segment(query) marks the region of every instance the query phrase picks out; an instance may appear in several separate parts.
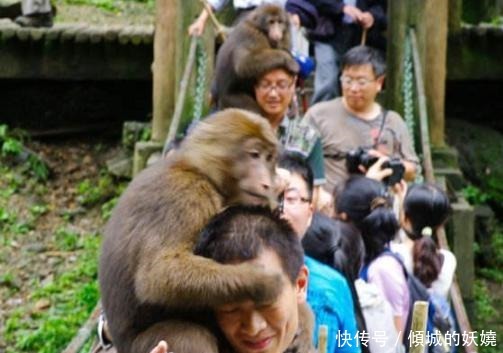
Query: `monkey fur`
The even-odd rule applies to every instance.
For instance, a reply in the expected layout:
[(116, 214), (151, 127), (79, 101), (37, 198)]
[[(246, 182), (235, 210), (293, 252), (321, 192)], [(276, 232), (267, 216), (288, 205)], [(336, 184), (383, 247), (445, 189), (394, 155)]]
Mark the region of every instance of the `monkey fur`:
[(226, 206), (236, 203), (265, 204), (274, 196), (272, 184), (276, 159), (277, 140), (266, 119), (252, 113), (236, 109), (228, 109), (203, 120), (187, 137), (175, 155), (146, 169), (133, 180), (119, 200), (105, 229), (105, 236), (100, 255), (99, 278), (103, 306), (114, 345), (119, 353), (148, 353), (161, 338), (167, 341), (171, 350), (177, 353), (200, 352), (218, 352), (218, 342), (205, 321), (196, 319), (222, 303), (250, 299), (258, 302), (275, 298), (281, 290), (280, 274), (269, 273), (250, 264), (224, 265), (193, 254), (193, 247), (201, 230), (210, 218)]
[(244, 109), (258, 113), (263, 113), (255, 100), (254, 87), (257, 79), (269, 70), (276, 68), (284, 68), (296, 74), (300, 68), (289, 52), (291, 46), (289, 22), (288, 16), (285, 10), (275, 5), (267, 4), (258, 7), (253, 11), (234, 28), (219, 50), (216, 61), (212, 91), (213, 97), (218, 109), (222, 109), (231, 107)]

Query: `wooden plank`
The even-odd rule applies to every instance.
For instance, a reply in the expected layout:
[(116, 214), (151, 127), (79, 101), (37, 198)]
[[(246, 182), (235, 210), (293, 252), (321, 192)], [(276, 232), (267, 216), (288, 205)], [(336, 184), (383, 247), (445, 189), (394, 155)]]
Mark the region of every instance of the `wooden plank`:
[(37, 41), (41, 40), (44, 36), (47, 30), (46, 29), (38, 28), (30, 28), (30, 37), (33, 41)]
[(142, 40), (143, 44), (147, 44), (147, 45), (152, 43), (154, 39), (154, 26), (152, 25), (148, 25), (150, 26), (146, 26), (145, 30), (142, 35)]
[(116, 25), (112, 26), (109, 26), (105, 27), (105, 31), (104, 38), (105, 42), (113, 42), (117, 41), (118, 36), (121, 30), (121, 26), (117, 26)]
[(8, 40), (16, 36), (16, 31), (19, 27), (17, 26), (13, 23), (9, 21), (10, 22), (2, 23), (0, 31), (2, 40)]
[(88, 26), (86, 26), (76, 31), (75, 40), (76, 43), (86, 43), (90, 41), (90, 35), (89, 31), (90, 27)]
[(20, 27), (16, 29), (16, 37), (21, 41), (28, 41), (30, 37), (30, 30), (31, 29), (27, 28)]
[(63, 29), (60, 36), (60, 41), (65, 42), (74, 41), (77, 35), (83, 28), (87, 27), (87, 25), (77, 24), (65, 29)]
[(91, 44), (97, 44), (103, 41), (104, 41), (104, 37), (106, 29), (103, 27), (93, 26), (88, 29), (89, 39), (89, 40)]
[(132, 28), (130, 36), (130, 40), (133, 45), (139, 45), (142, 43), (143, 37), (143, 33), (145, 32), (145, 28), (141, 26), (136, 26)]
[(121, 45), (125, 45), (131, 42), (131, 39), (134, 29), (132, 26), (126, 26), (128, 27), (123, 27), (119, 33), (118, 34), (118, 40)]

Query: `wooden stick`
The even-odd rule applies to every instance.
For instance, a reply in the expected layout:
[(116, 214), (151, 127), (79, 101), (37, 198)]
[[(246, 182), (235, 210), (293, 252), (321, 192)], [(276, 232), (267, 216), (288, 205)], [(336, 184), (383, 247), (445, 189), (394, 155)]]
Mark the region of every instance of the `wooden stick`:
[(416, 301), (414, 305), (411, 324), (411, 332), (403, 332), (407, 335), (411, 334), (411, 338), (415, 338), (414, 343), (412, 339), (411, 340), (409, 353), (423, 353), (424, 349), (427, 345), (426, 338), (426, 332), (428, 313), (428, 302), (422, 301)]
[(206, 0), (200, 0), (202, 3), (211, 20), (217, 31), (217, 35), (221, 36), (221, 37), (224, 41), (226, 38), (226, 32), (225, 28), (217, 19), (211, 7)]
[(410, 34), (413, 56), (414, 70), (414, 74), (416, 81), (416, 86), (418, 98), (421, 140), (423, 156), (423, 164), (425, 177), (428, 182), (434, 182), (434, 175), (429, 136), (429, 132), (426, 96), (424, 88), (423, 73), (419, 55), (419, 51), (415, 31), (411, 28)]
[(75, 353), (79, 352), (90, 336), (94, 330), (97, 324), (98, 319), (101, 311), (101, 304), (99, 301), (90, 316), (86, 322), (79, 330), (77, 334), (70, 343), (65, 349), (62, 353)]
[(320, 325), (318, 331), (318, 353), (327, 353), (328, 339), (328, 326), (326, 325)]
[(188, 85), (192, 71), (194, 66), (197, 44), (197, 37), (193, 36), (191, 39), (189, 55), (187, 61), (184, 73), (182, 79), (180, 83), (180, 89), (178, 97), (176, 102), (175, 109), (172, 117), (170, 126), (163, 152), (164, 153), (167, 145), (173, 140), (176, 135), (180, 121)]
[(364, 28), (362, 32), (361, 43), (362, 46), (366, 45), (367, 36), (368, 30), (367, 28)]

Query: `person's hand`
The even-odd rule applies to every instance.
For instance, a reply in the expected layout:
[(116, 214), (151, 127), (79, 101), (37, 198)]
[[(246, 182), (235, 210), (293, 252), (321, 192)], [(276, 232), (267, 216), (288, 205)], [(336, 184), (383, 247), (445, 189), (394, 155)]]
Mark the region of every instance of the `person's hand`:
[(300, 18), (298, 14), (290, 13), (289, 12), (289, 17), (291, 25), (297, 29), (299, 29), (301, 26), (301, 22)]
[(188, 34), (191, 36), (200, 36), (203, 34), (205, 26), (205, 22), (197, 20), (196, 20), (189, 26), (188, 30)]
[(354, 21), (358, 22), (362, 21), (361, 20), (362, 13), (357, 7), (349, 5), (345, 5), (343, 8), (343, 13), (351, 17)]
[(381, 156), (373, 165), (369, 167), (367, 171), (366, 170), (365, 175), (367, 178), (374, 179), (380, 181), (389, 176), (394, 172), (391, 168), (384, 168), (383, 170), (382, 166), (384, 162), (389, 160), (389, 157), (385, 156)]
[(280, 195), (285, 191), (289, 184), (291, 176), (291, 173), (287, 170), (283, 168), (276, 168), (276, 176), (274, 184), (275, 186), (275, 191), (276, 195)]
[(392, 186), (393, 193), (397, 196), (399, 201), (400, 206), (400, 208), (403, 203), (403, 201), (407, 192), (408, 187), (406, 181), (402, 179), (401, 181), (397, 183)]
[(315, 199), (316, 203), (314, 205), (315, 209), (320, 212), (332, 218), (334, 215), (334, 200), (331, 194), (324, 190), (322, 187), (318, 186), (319, 187), (315, 187), (316, 198)]
[(369, 12), (362, 12), (359, 21), (360, 25), (365, 29), (368, 29), (372, 27), (374, 23), (374, 19), (373, 15)]
[(208, 18), (208, 14), (206, 10), (203, 10), (197, 19), (189, 26), (188, 30), (188, 34), (191, 36), (201, 36), (203, 33), (205, 28), (206, 22)]
[(157, 346), (153, 348), (150, 352), (151, 353), (168, 353), (168, 347), (167, 343), (163, 340), (161, 340), (157, 345)]

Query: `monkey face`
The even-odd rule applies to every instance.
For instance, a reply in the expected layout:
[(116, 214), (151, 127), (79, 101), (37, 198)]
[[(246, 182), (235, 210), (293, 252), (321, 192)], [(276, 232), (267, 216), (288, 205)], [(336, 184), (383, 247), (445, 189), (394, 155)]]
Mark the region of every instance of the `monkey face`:
[(276, 153), (275, 146), (266, 145), (263, 141), (257, 138), (248, 138), (242, 145), (242, 147), (238, 154), (234, 168), (234, 175), (238, 181), (238, 189), (235, 202), (238, 203), (256, 205), (270, 205), (271, 200), (275, 199), (273, 183), (275, 173)]
[(266, 34), (272, 48), (277, 48), (287, 35), (288, 27), (288, 19), (284, 10), (278, 6), (272, 5), (264, 5), (255, 10), (252, 19), (256, 26), (258, 28), (265, 34)]
[(268, 20), (268, 37), (272, 47), (278, 47), (278, 45), (281, 41), (282, 40), (284, 31), (286, 26), (282, 19), (277, 17), (273, 17)]

